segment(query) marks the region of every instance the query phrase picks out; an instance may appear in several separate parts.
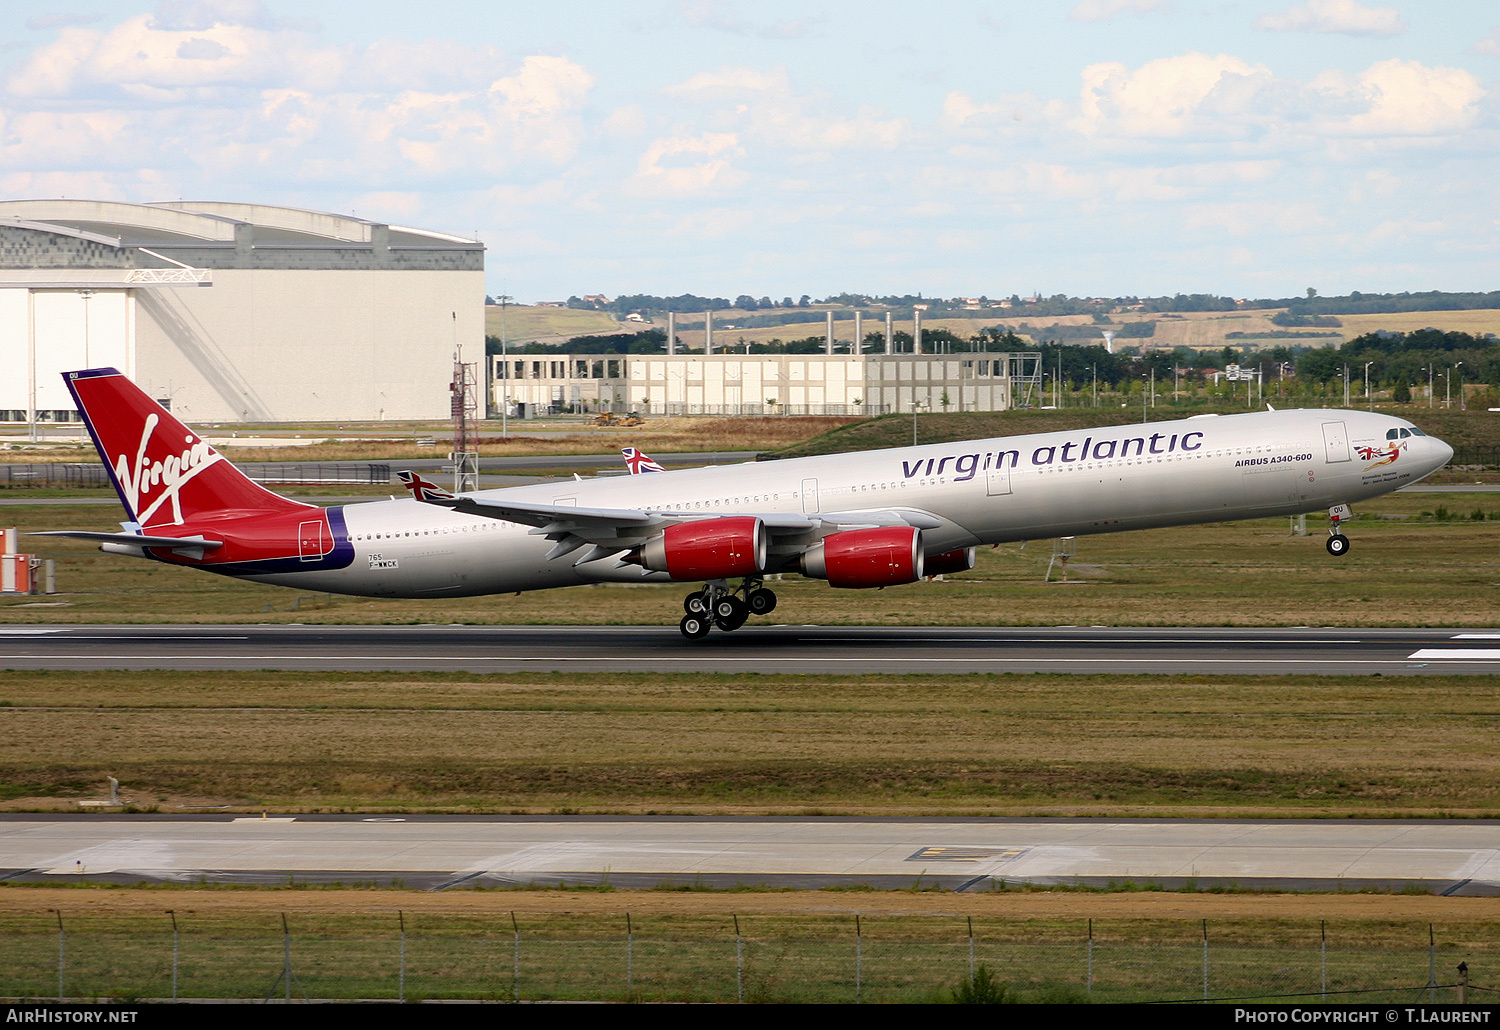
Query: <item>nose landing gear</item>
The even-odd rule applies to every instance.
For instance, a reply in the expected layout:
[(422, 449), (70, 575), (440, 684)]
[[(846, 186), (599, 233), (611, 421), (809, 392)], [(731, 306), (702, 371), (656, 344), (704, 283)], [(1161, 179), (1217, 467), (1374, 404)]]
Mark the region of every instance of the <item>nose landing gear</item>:
[(703, 638), (715, 626), (727, 632), (740, 628), (751, 615), (766, 615), (775, 609), (777, 602), (775, 593), (763, 587), (760, 577), (747, 577), (738, 589), (731, 590), (725, 580), (709, 581), (702, 589), (688, 594), (682, 603), (686, 614), (679, 627), (684, 636), (694, 640)]
[(1350, 547), (1350, 541), (1342, 533), (1340, 528), (1342, 523), (1352, 518), (1352, 511), (1346, 503), (1333, 506), (1329, 510), (1329, 516), (1331, 523), (1329, 531), (1330, 535), (1325, 544), (1326, 549), (1331, 556), (1341, 557), (1347, 553)]

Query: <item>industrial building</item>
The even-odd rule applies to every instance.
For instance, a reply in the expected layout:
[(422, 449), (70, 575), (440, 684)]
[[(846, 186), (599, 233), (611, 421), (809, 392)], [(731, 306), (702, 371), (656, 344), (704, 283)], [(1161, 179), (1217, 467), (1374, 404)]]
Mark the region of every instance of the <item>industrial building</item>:
[(1038, 380), (1037, 353), (904, 354), (678, 354), (609, 355), (557, 354), (492, 356), (491, 406), (521, 417), (562, 412), (625, 411), (663, 415), (875, 415), (914, 411), (996, 411), (1027, 403)]
[(483, 352), (484, 245), (460, 236), (308, 210), (247, 203), (181, 202), (138, 204), (91, 200), (25, 200), (0, 203), (0, 422), (67, 422), (78, 417), (59, 372), (114, 365), (187, 421), (324, 421), (447, 418), (456, 347), (475, 362)]

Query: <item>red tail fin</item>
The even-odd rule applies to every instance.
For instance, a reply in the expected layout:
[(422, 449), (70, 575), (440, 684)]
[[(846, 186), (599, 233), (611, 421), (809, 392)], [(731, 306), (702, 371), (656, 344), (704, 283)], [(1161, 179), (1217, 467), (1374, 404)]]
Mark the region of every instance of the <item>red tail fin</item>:
[(280, 497), (251, 481), (193, 432), (112, 367), (64, 373), (64, 378), (131, 520), (145, 528), (179, 525), (196, 517), (227, 510), (268, 513), (307, 510), (308, 506)]

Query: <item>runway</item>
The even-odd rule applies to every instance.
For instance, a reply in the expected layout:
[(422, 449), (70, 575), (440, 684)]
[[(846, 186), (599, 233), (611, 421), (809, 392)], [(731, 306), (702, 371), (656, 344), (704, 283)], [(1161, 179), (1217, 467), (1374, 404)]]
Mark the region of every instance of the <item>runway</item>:
[(524, 671), (630, 672), (743, 672), (790, 674), (1010, 673), (1015, 672), (1177, 674), (1489, 674), (1500, 670), (1500, 630), (1424, 629), (997, 627), (872, 627), (748, 626), (732, 634), (716, 632), (698, 643), (684, 640), (675, 627), (505, 626), (346, 626), (256, 625), (20, 626), (0, 626), (0, 669), (90, 669), (434, 671), (497, 673)]
[(1151, 884), (1318, 890), (1416, 887), (1450, 896), (1500, 894), (1500, 823), (1442, 821), (1227, 821), (637, 817), (439, 817), (0, 816), (0, 879), (34, 882), (208, 882), (249, 884), (399, 881), (412, 888), (610, 883), (625, 888), (687, 883), (716, 888), (747, 884), (805, 888), (858, 884), (891, 889), (922, 884), (956, 890), (985, 890), (993, 883)]

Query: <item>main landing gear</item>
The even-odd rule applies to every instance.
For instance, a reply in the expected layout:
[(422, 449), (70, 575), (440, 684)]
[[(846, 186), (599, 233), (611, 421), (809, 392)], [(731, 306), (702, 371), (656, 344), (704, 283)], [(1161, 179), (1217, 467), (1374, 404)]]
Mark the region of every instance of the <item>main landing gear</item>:
[(775, 609), (777, 602), (775, 593), (763, 587), (760, 578), (746, 578), (738, 590), (730, 590), (724, 580), (709, 581), (702, 590), (689, 593), (684, 600), (685, 615), (680, 624), (680, 630), (687, 639), (702, 639), (715, 626), (724, 631), (732, 631), (741, 627), (751, 615), (766, 615)]
[(1329, 515), (1331, 523), (1329, 531), (1330, 535), (1325, 544), (1328, 553), (1335, 557), (1341, 557), (1348, 553), (1350, 546), (1350, 540), (1343, 535), (1340, 528), (1342, 523), (1352, 518), (1352, 511), (1347, 504), (1339, 504), (1329, 509)]

